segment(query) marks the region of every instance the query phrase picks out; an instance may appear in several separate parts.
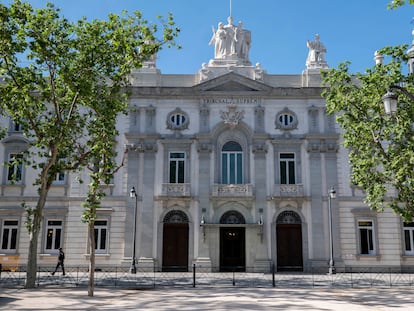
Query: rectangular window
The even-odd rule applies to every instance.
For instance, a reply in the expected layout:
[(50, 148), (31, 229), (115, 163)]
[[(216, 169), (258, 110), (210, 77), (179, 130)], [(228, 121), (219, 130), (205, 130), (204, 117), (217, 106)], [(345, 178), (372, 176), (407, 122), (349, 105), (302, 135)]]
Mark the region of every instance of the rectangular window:
[(404, 223), (404, 229), (403, 227), (404, 235), (404, 244), (405, 254), (410, 255), (414, 255), (414, 223), (412, 222), (410, 223)]
[(281, 153), (280, 156), (280, 183), (283, 184), (294, 184), (296, 183), (295, 176), (295, 154), (293, 153)]
[(49, 220), (47, 221), (46, 234), (46, 241), (45, 245), (46, 250), (58, 250), (62, 245), (61, 246), (62, 238), (62, 221), (58, 220)]
[(13, 122), (12, 120), (10, 128), (11, 132), (21, 132), (22, 130), (22, 125), (19, 123)]
[(63, 184), (65, 180), (65, 174), (64, 172), (61, 172), (57, 173), (53, 182), (55, 184)]
[(108, 232), (107, 221), (105, 220), (96, 220), (95, 223), (94, 231), (95, 237), (95, 249), (96, 253), (107, 253), (107, 244)]
[(17, 246), (18, 221), (16, 220), (4, 220), (3, 222), (1, 242), (1, 250), (6, 251), (15, 251)]
[(18, 153), (13, 153), (9, 154), (9, 160), (8, 167), (7, 180), (10, 182), (20, 183), (22, 180), (23, 162), (22, 164), (23, 155)]
[(185, 153), (179, 152), (173, 152), (169, 154), (169, 183), (184, 183), (185, 181)]
[(360, 254), (367, 255), (374, 255), (375, 253), (374, 237), (373, 222), (371, 221), (358, 221), (359, 238), (360, 242)]

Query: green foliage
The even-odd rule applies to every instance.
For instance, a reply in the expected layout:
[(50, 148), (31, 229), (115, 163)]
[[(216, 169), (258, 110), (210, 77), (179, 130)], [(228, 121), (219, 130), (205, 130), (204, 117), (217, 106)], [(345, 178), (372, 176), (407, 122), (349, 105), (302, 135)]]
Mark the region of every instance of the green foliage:
[(33, 221), (34, 213), (33, 209), (24, 202), (21, 205), (22, 209), (25, 210), (26, 214), (25, 225), (26, 230), (30, 233), (33, 231)]
[[(5, 80), (0, 85), (0, 112), (21, 125), (28, 142), (24, 161), (39, 172), (34, 184), (38, 186), (39, 198), (33, 214), (31, 243), (36, 243), (42, 210), (45, 204), (48, 191), (57, 173), (64, 171), (75, 171), (92, 163), (104, 174), (91, 174), (92, 186), (92, 197), (85, 203), (93, 213), (98, 206), (101, 195), (97, 185), (108, 180), (114, 172), (114, 140), (118, 133), (115, 124), (117, 116), (121, 113), (126, 113), (128, 96), (124, 91), (129, 84), (129, 75), (132, 69), (141, 67), (143, 62), (147, 60), (164, 46), (175, 46), (174, 39), (179, 31), (170, 14), (165, 21), (160, 17), (158, 24), (149, 24), (138, 11), (130, 15), (126, 12), (120, 15), (110, 14), (106, 20), (100, 20), (71, 22), (61, 16), (60, 10), (50, 3), (41, 9), (35, 9), (28, 3), (16, 0), (9, 6), (0, 4), (0, 76)], [(94, 220), (94, 215), (85, 215), (85, 219)], [(29, 260), (36, 260), (36, 256), (29, 256)], [(33, 244), (31, 249), (38, 249)]]
[(410, 4), (410, 5), (414, 4), (414, 0), (393, 0), (388, 4), (388, 8), (391, 9), (395, 9), (406, 4)]
[(366, 201), (373, 210), (381, 211), (386, 207), (390, 207), (398, 214), (410, 221), (414, 215), (414, 101), (403, 92), (397, 90), (399, 105), (398, 113), (391, 115), (385, 115), (382, 97), (390, 86), (401, 85), (410, 93), (414, 93), (413, 75), (406, 76), (402, 72), (403, 66), (407, 64), (406, 45), (394, 47), (386, 47), (378, 52), (390, 60), (385, 64), (378, 64), (362, 73), (352, 74), (348, 71), (349, 62), (340, 64), (337, 69), (331, 69), (323, 73), (323, 80), (327, 87), (323, 94), (327, 102), (327, 113), (337, 113), (337, 122), (341, 125), (343, 132), (343, 144), (350, 151), (351, 181), (366, 193)]

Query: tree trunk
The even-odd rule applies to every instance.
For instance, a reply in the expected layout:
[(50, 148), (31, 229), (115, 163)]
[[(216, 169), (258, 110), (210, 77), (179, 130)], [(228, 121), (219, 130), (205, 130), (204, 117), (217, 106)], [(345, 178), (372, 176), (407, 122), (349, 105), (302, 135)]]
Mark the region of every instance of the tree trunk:
[(30, 235), (29, 248), (27, 266), (26, 277), (26, 281), (25, 288), (34, 288), (35, 286), (36, 277), (37, 269), (37, 256), (38, 236), (38, 232), (32, 232)]
[(94, 282), (95, 262), (95, 242), (94, 221), (92, 221), (88, 223), (89, 241), (89, 251), (90, 255), (89, 268), (89, 275), (88, 292), (88, 296), (94, 296)]
[(42, 217), (42, 212), (45, 205), (47, 195), (47, 191), (40, 191), (40, 196), (38, 200), (37, 205), (34, 211), (31, 226), (29, 233), (29, 249), (27, 267), (25, 288), (35, 288), (37, 269), (38, 240), (40, 229)]

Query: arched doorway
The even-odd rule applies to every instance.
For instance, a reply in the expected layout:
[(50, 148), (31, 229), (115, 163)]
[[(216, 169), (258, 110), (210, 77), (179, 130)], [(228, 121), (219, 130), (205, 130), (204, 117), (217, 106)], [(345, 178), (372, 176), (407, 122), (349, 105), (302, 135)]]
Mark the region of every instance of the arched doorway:
[(175, 210), (170, 212), (164, 217), (163, 232), (163, 252), (162, 271), (188, 271), (189, 238), (189, 221), (187, 215), (181, 211)]
[(278, 216), (276, 223), (277, 258), (277, 271), (303, 271), (303, 263), (302, 240), (302, 230), (301, 219), (299, 215), (292, 211), (285, 211)]
[(239, 224), (245, 224), (245, 219), (238, 211), (231, 211), (224, 213), (220, 220), (220, 224), (229, 225), (220, 227), (220, 271), (245, 271), (245, 260), (246, 256), (245, 243), (245, 227), (237, 226)]

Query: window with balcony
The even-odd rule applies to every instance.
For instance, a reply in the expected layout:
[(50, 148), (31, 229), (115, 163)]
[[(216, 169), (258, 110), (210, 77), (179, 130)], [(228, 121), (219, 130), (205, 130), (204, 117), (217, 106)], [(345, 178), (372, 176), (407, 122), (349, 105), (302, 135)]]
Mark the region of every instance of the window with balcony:
[(170, 152), (169, 155), (169, 183), (184, 183), (185, 181), (185, 153), (183, 152)]
[(295, 172), (295, 154), (293, 153), (281, 153), (279, 156), (280, 179), (280, 184), (294, 184), (296, 183)]
[(222, 184), (243, 184), (243, 154), (241, 146), (237, 142), (231, 141), (225, 144), (222, 149), (221, 156), (221, 180)]

